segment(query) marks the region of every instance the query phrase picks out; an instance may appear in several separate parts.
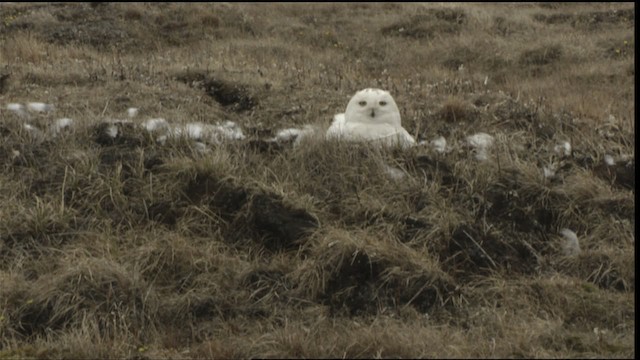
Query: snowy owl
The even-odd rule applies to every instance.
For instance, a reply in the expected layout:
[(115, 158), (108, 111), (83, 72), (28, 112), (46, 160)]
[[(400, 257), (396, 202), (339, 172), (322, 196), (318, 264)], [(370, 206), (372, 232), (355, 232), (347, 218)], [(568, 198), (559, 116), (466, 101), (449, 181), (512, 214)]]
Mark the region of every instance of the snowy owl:
[(333, 121), (326, 134), (326, 138), (337, 138), (352, 141), (371, 141), (387, 145), (399, 145), (405, 148), (415, 145), (415, 140), (401, 125), (401, 119), (398, 107), (390, 93), (380, 89), (367, 88), (356, 93), (349, 102), (344, 113), (335, 115)]

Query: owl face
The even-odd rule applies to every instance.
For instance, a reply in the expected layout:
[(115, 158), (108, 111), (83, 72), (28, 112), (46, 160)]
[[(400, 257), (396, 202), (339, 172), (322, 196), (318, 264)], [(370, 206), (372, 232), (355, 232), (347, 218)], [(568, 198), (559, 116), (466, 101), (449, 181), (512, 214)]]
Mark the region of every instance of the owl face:
[(379, 89), (374, 89), (368, 88), (358, 92), (352, 97), (347, 106), (345, 113), (345, 122), (355, 122), (375, 124), (389, 124), (397, 127), (401, 127), (401, 120), (398, 108), (393, 98), (389, 92)]

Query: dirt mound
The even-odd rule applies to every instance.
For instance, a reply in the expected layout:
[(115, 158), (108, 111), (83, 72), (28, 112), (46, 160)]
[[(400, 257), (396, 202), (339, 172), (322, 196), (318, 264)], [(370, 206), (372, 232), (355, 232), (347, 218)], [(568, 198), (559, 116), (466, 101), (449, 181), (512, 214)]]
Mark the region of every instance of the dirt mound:
[[(95, 318), (106, 336), (115, 336), (118, 331), (127, 331), (148, 325), (150, 321), (150, 315), (154, 313), (154, 294), (145, 292), (145, 283), (138, 280), (136, 276), (116, 264), (101, 260), (85, 259), (68, 269), (63, 268), (38, 280), (32, 287), (21, 293), (14, 293), (11, 301), (21, 303), (21, 306), (15, 307), (16, 311), (7, 315), (13, 321), (20, 324), (18, 328), (21, 334), (27, 337), (40, 336), (51, 330), (60, 330), (78, 326), (84, 321), (88, 313)], [(128, 314), (126, 323), (114, 321), (113, 312), (123, 312)]]
[(177, 80), (202, 89), (217, 102), (223, 106), (229, 108), (233, 111), (240, 112), (250, 110), (255, 107), (258, 103), (256, 98), (249, 89), (248, 86), (227, 80), (219, 79), (205, 71), (187, 71), (176, 75)]
[(334, 316), (345, 314), (351, 316), (362, 316), (396, 311), (401, 308), (412, 307), (424, 313), (447, 305), (455, 294), (454, 281), (434, 264), (423, 261), (400, 244), (384, 240), (366, 232), (354, 232), (347, 241), (344, 232), (331, 232), (323, 238), (316, 237), (306, 245), (308, 263), (299, 269), (293, 277), (297, 282), (298, 290), (303, 296), (317, 299), (328, 306)]
[(205, 174), (199, 174), (186, 186), (185, 193), (189, 201), (206, 205), (230, 222), (228, 238), (241, 240), (249, 236), (270, 250), (290, 249), (301, 245), (299, 241), (319, 226), (317, 218), (307, 211), (290, 205), (279, 195), (238, 185), (233, 182)]

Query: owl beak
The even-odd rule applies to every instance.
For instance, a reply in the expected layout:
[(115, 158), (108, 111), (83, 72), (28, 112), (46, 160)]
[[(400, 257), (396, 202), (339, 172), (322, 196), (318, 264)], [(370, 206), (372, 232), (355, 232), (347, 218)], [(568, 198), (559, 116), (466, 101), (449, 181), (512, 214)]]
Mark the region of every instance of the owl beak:
[(370, 114), (373, 119), (375, 116), (375, 109), (371, 109), (371, 113)]

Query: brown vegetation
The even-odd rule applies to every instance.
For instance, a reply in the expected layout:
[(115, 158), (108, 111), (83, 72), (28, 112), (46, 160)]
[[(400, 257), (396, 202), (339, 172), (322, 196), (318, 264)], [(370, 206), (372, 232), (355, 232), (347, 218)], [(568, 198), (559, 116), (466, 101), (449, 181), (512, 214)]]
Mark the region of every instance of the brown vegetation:
[[(0, 358), (138, 358), (359, 357), (634, 357), (635, 324), (634, 6), (630, 3), (454, 4), (348, 4), (0, 3)], [(335, 113), (342, 112), (352, 94), (365, 86), (389, 89), (400, 107), (404, 128), (421, 140), (444, 136), (451, 151), (439, 154), (427, 146), (383, 151), (370, 145), (310, 140), (297, 147), (263, 141), (279, 129), (310, 124), (326, 127)], [(136, 123), (151, 117), (164, 117), (171, 123), (237, 121), (248, 138), (219, 145), (203, 153), (183, 138), (162, 143)], [(42, 132), (25, 130), (24, 119), (7, 110), (5, 104), (31, 101), (55, 104), (55, 113), (31, 115), (29, 122)], [(496, 138), (488, 162), (477, 162), (464, 144), (466, 135), (486, 131)], [(107, 136), (105, 119), (122, 118), (131, 106), (141, 108), (133, 123), (117, 123), (117, 137)], [(580, 241), (580, 254), (565, 254), (560, 229), (573, 229)], [(55, 137), (46, 136), (47, 125), (61, 116), (77, 120), (73, 127)], [(390, 177), (380, 164), (392, 166), (403, 174), (400, 180)], [(554, 148), (567, 140), (572, 146), (566, 154)]]

